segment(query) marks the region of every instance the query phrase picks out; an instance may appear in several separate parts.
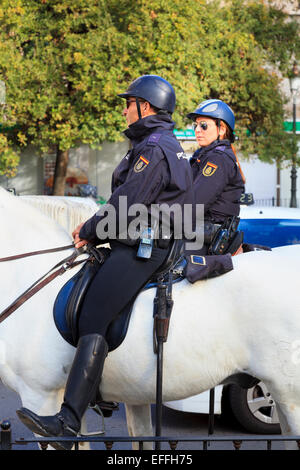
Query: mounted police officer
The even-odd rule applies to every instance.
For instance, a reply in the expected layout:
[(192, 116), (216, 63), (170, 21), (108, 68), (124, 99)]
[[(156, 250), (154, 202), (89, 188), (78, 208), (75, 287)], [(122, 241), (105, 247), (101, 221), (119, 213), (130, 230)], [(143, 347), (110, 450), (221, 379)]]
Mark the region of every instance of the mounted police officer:
[[(232, 109), (223, 101), (216, 99), (210, 99), (200, 103), (195, 110), (187, 115), (194, 123), (196, 139), (200, 147), (194, 154), (190, 161), (193, 175), (196, 204), (204, 204), (204, 216), (206, 224), (206, 232), (205, 237), (209, 239), (209, 233), (214, 231), (214, 227), (220, 227), (228, 220), (234, 220), (240, 213), (240, 198), (244, 190), (245, 179), (233, 147), (234, 137), (235, 118)], [(210, 242), (207, 241), (200, 254), (207, 254)]]
[[(136, 295), (163, 263), (168, 254), (172, 233), (168, 240), (158, 237), (156, 241), (150, 240), (153, 245), (151, 252), (144, 257), (138, 254), (142, 240), (132, 239), (128, 234), (123, 238), (119, 222), (116, 228), (116, 237), (104, 235), (99, 228), (106, 215), (97, 213), (73, 232), (74, 241), (77, 249), (91, 241), (95, 244), (110, 242), (111, 252), (103, 265), (94, 278), (83, 302), (79, 322), (79, 338), (76, 353), (66, 386), (63, 404), (60, 411), (54, 416), (39, 416), (25, 408), (18, 410), (18, 416), (33, 432), (45, 436), (75, 436), (79, 431), (82, 417), (99, 388), (105, 358), (108, 352), (108, 346), (105, 337), (109, 324)], [(194, 203), (191, 167), (173, 133), (174, 125), (171, 116), (175, 107), (175, 92), (170, 83), (157, 75), (144, 75), (132, 82), (125, 93), (118, 95), (126, 100), (126, 106), (123, 114), (126, 118), (128, 126), (124, 134), (131, 140), (132, 147), (115, 170), (112, 177), (112, 193), (108, 203), (115, 210), (117, 222), (124, 216), (120, 201), (121, 196), (126, 196), (128, 209), (135, 203), (143, 204), (150, 211), (151, 205), (165, 203), (170, 206), (176, 203), (181, 206)], [(68, 442), (50, 443), (57, 449), (70, 449), (72, 445)]]

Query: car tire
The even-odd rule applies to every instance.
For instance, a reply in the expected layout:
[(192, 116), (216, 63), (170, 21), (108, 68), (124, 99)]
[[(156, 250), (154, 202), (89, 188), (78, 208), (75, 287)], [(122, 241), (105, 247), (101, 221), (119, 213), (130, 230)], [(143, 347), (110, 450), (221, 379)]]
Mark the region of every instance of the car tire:
[(228, 420), (229, 412), (230, 412), (238, 423), (248, 432), (258, 434), (280, 434), (281, 432), (280, 426), (275, 403), (263, 382), (260, 382), (256, 385), (248, 389), (244, 389), (235, 384), (231, 384), (226, 387), (223, 398), (224, 410)]

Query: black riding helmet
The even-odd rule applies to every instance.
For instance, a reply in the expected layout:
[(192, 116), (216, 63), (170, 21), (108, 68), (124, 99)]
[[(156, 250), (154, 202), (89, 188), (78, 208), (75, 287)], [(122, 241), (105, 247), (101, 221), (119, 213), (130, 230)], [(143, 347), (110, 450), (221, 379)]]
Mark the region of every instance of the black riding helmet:
[(139, 117), (141, 118), (138, 98), (142, 99), (148, 102), (157, 109), (165, 111), (171, 114), (174, 112), (176, 101), (175, 91), (170, 83), (161, 77), (156, 75), (143, 75), (134, 80), (129, 86), (125, 93), (118, 94), (118, 96), (126, 99), (131, 96), (136, 98)]

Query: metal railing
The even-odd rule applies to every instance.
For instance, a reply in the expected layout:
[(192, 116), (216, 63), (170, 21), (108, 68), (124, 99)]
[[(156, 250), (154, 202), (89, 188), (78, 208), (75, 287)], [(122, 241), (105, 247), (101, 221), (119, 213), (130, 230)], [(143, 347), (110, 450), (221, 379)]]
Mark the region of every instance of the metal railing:
[(246, 436), (242, 435), (230, 436), (217, 436), (213, 437), (209, 436), (189, 437), (168, 436), (164, 437), (144, 436), (135, 437), (103, 436), (71, 437), (60, 438), (56, 437), (40, 438), (32, 438), (28, 439), (20, 438), (13, 440), (12, 435), (10, 421), (2, 421), (0, 428), (0, 450), (12, 450), (14, 445), (26, 445), (32, 443), (40, 444), (42, 450), (46, 450), (49, 444), (51, 447), (51, 442), (63, 442), (72, 441), (75, 445), (75, 450), (78, 450), (80, 443), (104, 443), (106, 450), (113, 450), (114, 443), (123, 443), (134, 442), (138, 443), (138, 449), (142, 451), (145, 443), (151, 442), (156, 443), (167, 443), (172, 451), (177, 450), (178, 443), (184, 443), (188, 442), (201, 444), (202, 445), (194, 450), (200, 450), (207, 451), (211, 443), (218, 443), (231, 442), (233, 447), (232, 450), (240, 450), (244, 442), (265, 442), (265, 450), (271, 451), (273, 442), (296, 442), (299, 451), (300, 449), (300, 436), (270, 435), (260, 435)]
[[(270, 198), (254, 199), (254, 205), (256, 206), (275, 207), (279, 207), (277, 206), (284, 207), (290, 207), (290, 198), (284, 198), (278, 199), (275, 197)], [(297, 201), (297, 207), (300, 207), (300, 201), (298, 198)]]

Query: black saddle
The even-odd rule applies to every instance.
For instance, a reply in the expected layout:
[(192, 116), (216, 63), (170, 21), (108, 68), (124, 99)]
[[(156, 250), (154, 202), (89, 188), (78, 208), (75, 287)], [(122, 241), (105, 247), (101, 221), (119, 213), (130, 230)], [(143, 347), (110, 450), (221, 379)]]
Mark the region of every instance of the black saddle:
[[(103, 261), (109, 254), (109, 250), (100, 248), (101, 255), (100, 260), (94, 257), (88, 260), (83, 266), (78, 273), (71, 278), (61, 289), (58, 294), (53, 309), (54, 322), (59, 332), (66, 341), (73, 346), (76, 346), (78, 341), (78, 322), (82, 303), (91, 282)], [(172, 241), (168, 255), (164, 263), (152, 277), (144, 288), (145, 289), (157, 286), (157, 280), (163, 278), (164, 282), (168, 282), (168, 273), (174, 269), (174, 282), (183, 279), (183, 271), (185, 263), (183, 255), (183, 243), (180, 239)], [(126, 306), (112, 322), (109, 327), (106, 335), (109, 351), (116, 349), (123, 341), (126, 335), (134, 302), (138, 293)]]

